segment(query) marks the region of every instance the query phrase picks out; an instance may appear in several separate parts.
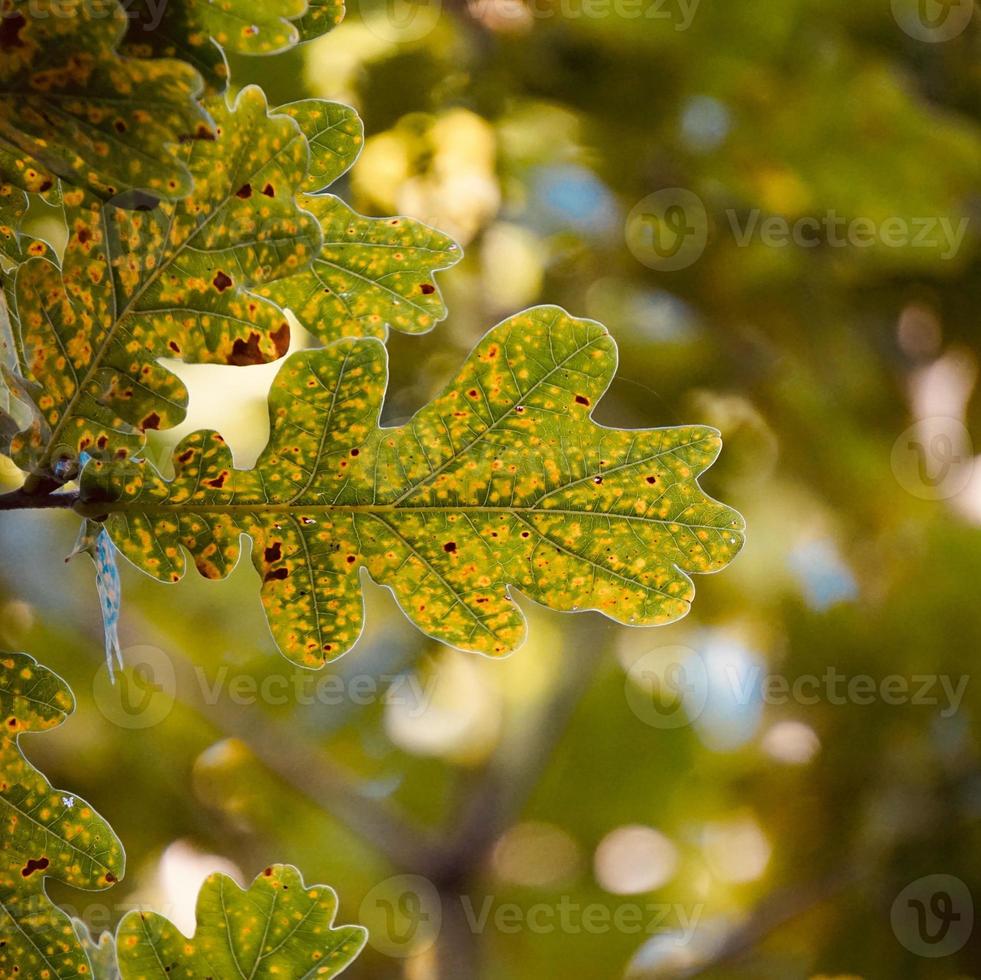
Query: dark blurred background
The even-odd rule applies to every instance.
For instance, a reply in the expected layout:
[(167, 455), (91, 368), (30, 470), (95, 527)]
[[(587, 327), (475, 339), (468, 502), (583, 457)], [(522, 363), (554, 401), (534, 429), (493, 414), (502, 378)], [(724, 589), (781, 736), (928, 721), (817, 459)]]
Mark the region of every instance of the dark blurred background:
[[(111, 822), (129, 851), (126, 880), (106, 894), (50, 891), (99, 930), (136, 903), (150, 903), (190, 931), (198, 882), (216, 868), (245, 881), (276, 860), (338, 889), (342, 920), (368, 924), (373, 940), (348, 975), (354, 978), (537, 980), (541, 978), (963, 978), (981, 976), (981, 944), (970, 894), (981, 899), (981, 684), (973, 673), (981, 648), (981, 474), (970, 438), (981, 436), (977, 383), (981, 284), (981, 11), (965, 0), (621, 0), (390, 0), (353, 7), (329, 36), (279, 58), (233, 61), (233, 81), (262, 83), (273, 105), (312, 95), (353, 103), (365, 118), (366, 148), (340, 192), (364, 213), (416, 215), (458, 238), (467, 258), (440, 278), (451, 316), (426, 337), (392, 336), (387, 420), (404, 419), (442, 386), (483, 331), (518, 308), (546, 301), (606, 322), (621, 348), (619, 375), (596, 417), (624, 427), (708, 422), (723, 431), (725, 450), (702, 484), (747, 515), (749, 543), (731, 569), (699, 580), (691, 616), (667, 628), (629, 629), (592, 614), (558, 615), (519, 597), (533, 627), (526, 647), (501, 663), (445, 649), (416, 633), (384, 591), (368, 583), (368, 629), (355, 651), (318, 675), (296, 670), (278, 654), (265, 626), (248, 563), (217, 585), (191, 575), (174, 588), (157, 585), (124, 564), (121, 636), (130, 668), (115, 689), (107, 684), (92, 566), (84, 558), (65, 565), (77, 524), (68, 514), (0, 514), (0, 647), (26, 650), (67, 678), (80, 705), (62, 729), (23, 742), (54, 783), (87, 797)], [(246, 467), (265, 440), (264, 395), (276, 368), (178, 368), (193, 394), (188, 428), (220, 428)]]

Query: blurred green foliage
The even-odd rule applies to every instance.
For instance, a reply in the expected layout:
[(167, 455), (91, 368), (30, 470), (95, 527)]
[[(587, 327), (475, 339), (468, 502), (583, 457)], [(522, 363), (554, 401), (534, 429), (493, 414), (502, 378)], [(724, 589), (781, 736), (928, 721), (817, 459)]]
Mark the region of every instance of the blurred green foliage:
[[(260, 82), (274, 105), (310, 95), (353, 101), (365, 119), (367, 144), (347, 183), (349, 201), (366, 213), (409, 213), (459, 238), (467, 257), (443, 278), (450, 319), (424, 338), (392, 335), (388, 422), (404, 418), (439, 389), (486, 327), (524, 305), (547, 301), (606, 322), (621, 348), (621, 368), (597, 416), (609, 425), (716, 424), (727, 445), (704, 485), (747, 515), (748, 546), (724, 576), (702, 580), (690, 618), (667, 628), (629, 631), (591, 614), (560, 617), (519, 598), (532, 621), (529, 644), (500, 664), (435, 647), (416, 634), (383, 591), (369, 586), (368, 630), (356, 650), (320, 674), (305, 674), (279, 658), (254, 599), (254, 572), (244, 564), (223, 584), (190, 577), (168, 589), (124, 566), (122, 639), (129, 663), (156, 663), (150, 693), (147, 669), (113, 692), (104, 684), (100, 619), (89, 567), (64, 563), (76, 522), (64, 515), (0, 514), (3, 648), (25, 649), (70, 681), (80, 708), (62, 728), (23, 745), (50, 778), (92, 800), (128, 847), (127, 879), (98, 897), (60, 888), (55, 896), (96, 929), (115, 923), (132, 902), (150, 901), (171, 917), (208, 871), (230, 871), (245, 881), (276, 859), (338, 889), (341, 921), (366, 924), (374, 933), (351, 978), (657, 978), (964, 977), (981, 975), (978, 933), (945, 958), (922, 956), (901, 891), (925, 875), (952, 875), (981, 897), (979, 722), (981, 691), (972, 671), (981, 636), (973, 587), (981, 578), (981, 496), (968, 435), (981, 431), (977, 397), (981, 135), (981, 13), (950, 40), (930, 44), (905, 32), (889, 0), (748, 0), (692, 4), (650, 4), (638, 19), (628, 3), (454, 2), (443, 7), (356, 6), (328, 37), (275, 59), (231, 58), (232, 85)], [(686, 269), (665, 273), (638, 261), (625, 244), (626, 217), (647, 195), (674, 187), (697, 194), (709, 219), (705, 252)], [(967, 224), (960, 244), (782, 247), (734, 234), (755, 211), (788, 219)], [(243, 466), (259, 452), (269, 368), (179, 369), (191, 392), (191, 424), (221, 428)], [(558, 915), (560, 907), (657, 908), (656, 936), (624, 926)], [(442, 902), (438, 939), (425, 886), (387, 878), (421, 874)], [(517, 929), (493, 913), (514, 903)], [(651, 683), (667, 701), (644, 708)], [(483, 929), (467, 922), (491, 900)]]

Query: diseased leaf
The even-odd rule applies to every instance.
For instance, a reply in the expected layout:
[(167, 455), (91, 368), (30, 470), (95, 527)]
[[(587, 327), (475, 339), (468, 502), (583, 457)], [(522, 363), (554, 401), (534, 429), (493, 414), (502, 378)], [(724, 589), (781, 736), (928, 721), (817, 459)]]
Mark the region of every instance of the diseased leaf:
[(162, 915), (131, 911), (121, 922), (116, 936), (119, 965), (122, 980), (202, 980), (206, 977), (219, 978), (249, 977), (258, 980), (337, 976), (357, 957), (366, 940), (366, 931), (358, 926), (333, 926), (338, 901), (332, 889), (323, 885), (306, 886), (295, 867), (274, 864), (259, 875), (245, 891), (230, 878), (217, 872), (207, 878), (200, 891), (196, 908), (197, 926), (193, 937), (187, 939)]
[(301, 43), (315, 39), (335, 27), (343, 20), (345, 13), (345, 8), (343, 0), (309, 0), (305, 14), (295, 22), (299, 33), (299, 39)]
[(3, 844), (0, 860), (0, 976), (76, 978), (91, 970), (85, 952), (74, 931), (71, 919), (49, 902), (43, 882), (50, 876), (81, 889), (104, 889), (123, 876), (124, 857), (121, 844), (109, 826), (83, 799), (53, 788), (22, 754), (17, 742), (21, 733), (47, 731), (61, 724), (74, 707), (72, 694), (62, 679), (25, 654), (0, 654), (0, 822)]
[(463, 256), (459, 246), (445, 235), (417, 221), (405, 217), (371, 218), (360, 216), (336, 196), (303, 194), (301, 204), (319, 219), (323, 237), (321, 249), (311, 265), (297, 275), (272, 282), (260, 289), (261, 294), (292, 310), (305, 327), (327, 343), (343, 337), (386, 337), (389, 328), (408, 333), (425, 333), (447, 314), (440, 291), (433, 281), (434, 272), (453, 266)]
[(283, 105), (277, 111), (289, 115), (297, 121), (309, 144), (311, 158), (308, 178), (302, 190), (309, 192), (316, 192), (324, 189), (345, 173), (355, 162), (363, 144), (363, 124), (355, 111), (346, 105), (317, 99), (306, 99)]
[(0, 44), (0, 162), (3, 166), (2, 179), (30, 190), (47, 190), (54, 174), (106, 198), (131, 189), (145, 190), (159, 197), (178, 198), (190, 191), (190, 177), (174, 153), (178, 143), (207, 128), (207, 117), (195, 100), (202, 84), (199, 75), (188, 65), (173, 59), (123, 58), (115, 50), (128, 22), (121, 6), (111, 0), (96, 4), (83, 0), (3, 0)]
[(231, 109), (221, 97), (208, 104), (216, 125), (216, 139), (189, 142), (180, 152), (196, 182), (188, 198), (141, 212), (104, 206), (74, 188), (63, 195), (70, 234), (61, 270), (47, 259), (31, 260), (18, 269), (16, 284), (19, 336), (27, 375), (43, 389), (36, 402), (50, 431), (32, 432), (14, 442), (15, 459), (22, 468), (61, 479), (74, 475), (80, 452), (130, 454), (142, 447), (145, 430), (168, 428), (183, 420), (187, 395), (180, 380), (155, 361), (163, 355), (191, 361), (242, 364), (260, 363), (282, 356), (289, 343), (289, 327), (279, 307), (252, 291), (259, 283), (300, 270), (320, 244), (317, 221), (298, 206), (294, 196), (307, 175), (308, 148), (296, 122), (284, 115), (269, 115), (262, 91), (252, 86), (242, 91)]
[(641, 625), (670, 622), (686, 614), (694, 593), (689, 573), (718, 571), (734, 557), (743, 542), (743, 518), (705, 495), (696, 480), (720, 452), (719, 434), (704, 426), (641, 430), (612, 430), (592, 422), (591, 411), (614, 377), (616, 346), (602, 325), (541, 306), (505, 321), (486, 335), (446, 391), (399, 429), (378, 427), (387, 371), (385, 347), (376, 340), (347, 340), (287, 358), (270, 392), (271, 440), (252, 471), (234, 470), (229, 449), (215, 432), (195, 432), (174, 449), (175, 479), (166, 483), (146, 464), (92, 461), (83, 474), (81, 512), (106, 516), (109, 533), (126, 558), (161, 581), (177, 581), (185, 571), (185, 547), (204, 576), (220, 579), (236, 564), (240, 531), (253, 537), (253, 560), (262, 578), (262, 598), (273, 634), (285, 656), (312, 668), (349, 650), (361, 633), (363, 610), (359, 568), (392, 590), (406, 614), (423, 632), (461, 649), (504, 655), (521, 644), (526, 626), (508, 586), (556, 610), (597, 609), (617, 621)]
[(343, 15), (343, 2), (322, 3), (317, 0), (308, 5), (304, 0), (228, 0), (220, 4), (201, 0), (136, 0), (128, 5), (130, 24), (122, 49), (125, 53), (140, 57), (180, 58), (196, 67), (212, 91), (222, 91), (228, 79), (228, 71), (223, 52), (251, 55), (268, 55), (288, 49), (297, 43), (320, 35), (338, 23)]

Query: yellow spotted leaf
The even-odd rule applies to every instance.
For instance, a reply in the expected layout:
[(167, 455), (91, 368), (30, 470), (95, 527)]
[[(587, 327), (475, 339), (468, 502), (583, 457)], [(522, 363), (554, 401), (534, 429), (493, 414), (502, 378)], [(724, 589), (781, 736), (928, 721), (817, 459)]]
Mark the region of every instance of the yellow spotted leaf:
[(296, 120), (307, 139), (310, 149), (310, 171), (303, 190), (309, 192), (321, 191), (340, 177), (353, 165), (363, 145), (363, 125), (355, 110), (343, 104), (316, 99), (306, 99), (283, 105), (276, 111), (289, 115)]
[(26, 760), (17, 743), (21, 734), (47, 731), (62, 723), (75, 706), (65, 681), (27, 655), (0, 653), (0, 823), (3, 845), (0, 854), (0, 976), (69, 978), (91, 975), (91, 967), (69, 917), (54, 906), (45, 894), (45, 879), (50, 877), (78, 888), (93, 890), (106, 888), (123, 876), (124, 858), (122, 846), (108, 824), (84, 800), (65, 791), (52, 789), (46, 778)]
[(30, 260), (17, 269), (15, 330), (25, 377), (41, 388), (35, 401), (45, 423), (13, 441), (14, 458), (23, 469), (63, 482), (75, 473), (80, 452), (127, 455), (141, 448), (146, 430), (168, 428), (183, 420), (187, 395), (180, 380), (156, 361), (161, 355), (192, 361), (239, 365), (261, 363), (282, 356), (289, 343), (289, 326), (279, 306), (255, 292), (264, 282), (302, 270), (320, 245), (318, 221), (299, 206), (295, 196), (308, 175), (309, 150), (297, 123), (287, 115), (269, 113), (260, 89), (244, 89), (230, 108), (220, 96), (208, 105), (215, 124), (215, 138), (190, 141), (181, 150), (182, 158), (195, 181), (193, 193), (178, 202), (163, 202), (149, 210), (126, 210), (104, 204), (74, 188), (64, 191), (69, 236), (61, 269), (47, 259)]
[(339, 975), (357, 956), (365, 944), (367, 932), (359, 926), (334, 926), (338, 900), (332, 889), (323, 885), (306, 886), (297, 870), (289, 865), (268, 866), (245, 891), (224, 874), (211, 874), (200, 888), (196, 910), (197, 926), (193, 937), (185, 937), (168, 919), (156, 914), (136, 911), (125, 915), (117, 932), (117, 954), (121, 980), (231, 980), (238, 977), (265, 980), (312, 977), (327, 978)]
[(295, 21), (299, 34), (300, 43), (315, 39), (327, 32), (342, 21), (345, 13), (345, 8), (343, 0), (309, 0), (306, 11), (302, 17)]
[(218, 3), (201, 0), (132, 0), (127, 4), (130, 20), (123, 47), (125, 53), (141, 57), (178, 58), (194, 66), (201, 74), (210, 88), (216, 91), (223, 89), (229, 75), (223, 52), (250, 55), (268, 55), (283, 51), (302, 41), (309, 40), (327, 31), (342, 19), (343, 2), (322, 3), (317, 0), (309, 4), (302, 0), (228, 0)]
[(445, 235), (417, 221), (405, 217), (371, 218), (359, 215), (338, 198), (327, 194), (301, 196), (301, 205), (319, 219), (323, 242), (311, 265), (295, 276), (276, 280), (261, 288), (261, 294), (292, 310), (307, 329), (326, 342), (345, 337), (386, 337), (389, 328), (408, 333), (425, 333), (447, 314), (433, 274), (454, 264), (463, 256), (459, 246)]
[(174, 450), (175, 478), (165, 482), (145, 463), (92, 460), (83, 473), (80, 512), (105, 517), (109, 533), (126, 558), (161, 581), (177, 581), (185, 571), (185, 549), (203, 576), (225, 576), (238, 559), (240, 533), (250, 534), (267, 617), (280, 650), (296, 663), (312, 668), (349, 650), (362, 629), (361, 569), (392, 591), (408, 617), (424, 632), (458, 648), (495, 656), (517, 648), (526, 625), (509, 587), (557, 610), (596, 609), (621, 623), (665, 624), (686, 614), (694, 594), (690, 573), (717, 572), (742, 546), (744, 525), (738, 513), (706, 496), (696, 479), (715, 459), (721, 446), (718, 432), (702, 425), (628, 431), (602, 427), (590, 416), (616, 371), (616, 346), (603, 325), (542, 306), (506, 320), (486, 334), (447, 389), (400, 428), (381, 428), (379, 419), (387, 377), (386, 348), (375, 339), (347, 340), (287, 358), (270, 392), (271, 439), (252, 470), (236, 470), (224, 440), (216, 432), (194, 432)]
[(105, 198), (136, 189), (167, 198), (179, 198), (190, 190), (192, 180), (175, 153), (178, 145), (208, 126), (207, 116), (195, 99), (201, 88), (201, 78), (191, 66), (175, 59), (124, 58), (116, 50), (128, 23), (122, 6), (112, 0), (1, 0), (0, 23), (0, 178), (29, 190), (45, 191), (55, 175)]

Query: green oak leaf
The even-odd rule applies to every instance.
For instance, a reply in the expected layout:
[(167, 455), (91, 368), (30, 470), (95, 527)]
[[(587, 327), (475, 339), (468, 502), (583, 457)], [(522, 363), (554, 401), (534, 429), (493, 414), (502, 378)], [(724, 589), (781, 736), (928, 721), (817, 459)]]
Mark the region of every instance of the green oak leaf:
[(345, 12), (344, 0), (309, 0), (306, 11), (302, 17), (295, 21), (301, 43), (316, 39), (336, 26), (343, 20)]
[(381, 428), (378, 423), (387, 379), (386, 348), (375, 339), (342, 340), (320, 350), (294, 354), (285, 361), (270, 392), (271, 439), (252, 470), (237, 470), (220, 435), (197, 431), (174, 450), (175, 479), (167, 483), (146, 463), (93, 460), (82, 473), (80, 512), (103, 517), (115, 544), (133, 564), (163, 581), (177, 581), (185, 572), (184, 548), (205, 577), (223, 578), (238, 560), (240, 532), (250, 534), (267, 617), (280, 650), (297, 664), (314, 667), (351, 649), (362, 629), (361, 567), (393, 592), (406, 615), (426, 634), (462, 649), (495, 655), (515, 650), (525, 635), (524, 617), (509, 593), (512, 585), (542, 604), (561, 610), (597, 609), (616, 621), (641, 625), (667, 623), (686, 614), (695, 592), (688, 573), (714, 572), (727, 564), (742, 547), (744, 524), (738, 513), (704, 495), (696, 480), (720, 452), (720, 434), (704, 425), (642, 430), (611, 430), (592, 421), (591, 413), (616, 372), (616, 346), (602, 324), (573, 318), (557, 307), (538, 307), (505, 321), (486, 334), (447, 389), (400, 428)]
[(208, 977), (224, 980), (240, 977), (258, 980), (337, 976), (358, 956), (368, 933), (360, 926), (333, 926), (338, 901), (332, 889), (323, 885), (306, 886), (297, 869), (287, 865), (268, 866), (245, 891), (224, 874), (211, 874), (201, 887), (196, 907), (197, 927), (193, 937), (187, 938), (162, 915), (137, 911), (126, 914), (117, 931), (117, 950), (121, 980), (203, 980)]
[(43, 882), (50, 876), (80, 889), (104, 889), (122, 877), (124, 865), (123, 847), (107, 823), (83, 799), (51, 787), (46, 778), (26, 760), (17, 743), (21, 734), (46, 731), (60, 725), (75, 707), (71, 692), (62, 679), (27, 655), (2, 653), (0, 659), (0, 821), (3, 843), (0, 860), (0, 976), (75, 978), (86, 975), (90, 969), (86, 954), (74, 931), (71, 919), (48, 900)]
[(130, 21), (122, 49), (127, 54), (138, 57), (178, 58), (194, 66), (212, 91), (222, 91), (229, 77), (224, 52), (248, 55), (268, 55), (286, 50), (299, 42), (309, 40), (329, 30), (343, 19), (343, 2), (322, 3), (317, 0), (309, 4), (302, 0), (226, 0), (218, 4), (206, 0), (135, 0), (128, 5)]
[(128, 22), (122, 7), (113, 0), (2, 0), (0, 45), (0, 159), (2, 179), (30, 190), (46, 191), (56, 175), (106, 198), (135, 188), (164, 198), (179, 198), (191, 189), (191, 177), (176, 155), (178, 143), (208, 129), (208, 118), (196, 100), (202, 79), (190, 65), (171, 59), (124, 58), (116, 50)]
[(20, 265), (16, 280), (17, 329), (25, 376), (42, 388), (36, 401), (45, 425), (13, 441), (14, 460), (27, 471), (64, 480), (73, 474), (80, 452), (130, 454), (142, 447), (146, 430), (169, 428), (184, 419), (187, 394), (179, 379), (156, 361), (163, 355), (196, 362), (254, 364), (281, 357), (289, 343), (289, 326), (279, 306), (254, 292), (260, 283), (301, 270), (320, 245), (318, 222), (298, 205), (295, 194), (306, 178), (310, 152), (296, 122), (284, 114), (269, 114), (261, 89), (248, 87), (230, 108), (221, 96), (208, 104), (216, 125), (215, 139), (192, 141), (182, 148), (182, 157), (195, 180), (194, 191), (185, 199), (142, 211), (105, 206), (74, 188), (63, 194), (69, 233), (62, 269), (44, 258)]
[(272, 282), (260, 288), (259, 293), (292, 310), (303, 325), (326, 343), (345, 337), (386, 337), (389, 328), (408, 333), (425, 333), (446, 315), (446, 307), (433, 278), (435, 272), (451, 267), (462, 257), (462, 250), (449, 237), (415, 220), (403, 217), (375, 218), (360, 216), (335, 196), (303, 194), (300, 200), (303, 207), (319, 219), (323, 240), (321, 248), (311, 265), (296, 275)]
[(305, 99), (281, 106), (276, 111), (289, 115), (297, 121), (309, 144), (311, 158), (308, 178), (303, 188), (307, 193), (321, 191), (339, 178), (353, 165), (363, 145), (364, 133), (362, 121), (353, 108), (343, 104), (317, 99)]
[(300, 34), (289, 18), (302, 16), (306, 7), (304, 0), (263, 0), (262, 4), (249, 0), (227, 0), (221, 4), (198, 0), (136, 0), (129, 8), (131, 16), (122, 50), (129, 55), (144, 58), (178, 58), (196, 67), (212, 92), (223, 90), (229, 76), (223, 52), (264, 55), (280, 52), (296, 44)]
[(386, 337), (390, 328), (409, 333), (424, 333), (446, 316), (446, 308), (433, 278), (436, 272), (453, 266), (462, 256), (462, 251), (449, 237), (417, 221), (402, 217), (374, 218), (360, 216), (334, 195), (318, 193), (341, 176), (355, 161), (364, 141), (360, 118), (347, 106), (316, 100), (304, 100), (283, 106), (279, 111), (290, 114), (303, 129), (311, 149), (310, 173), (299, 203), (319, 220), (323, 241), (313, 263), (293, 276), (280, 278), (259, 289), (260, 294), (291, 310), (309, 331), (326, 343), (345, 337)]

